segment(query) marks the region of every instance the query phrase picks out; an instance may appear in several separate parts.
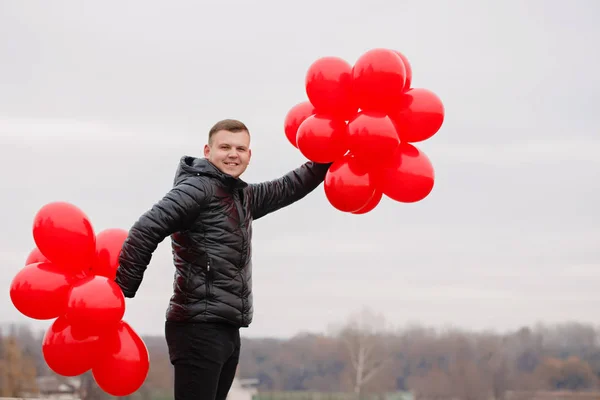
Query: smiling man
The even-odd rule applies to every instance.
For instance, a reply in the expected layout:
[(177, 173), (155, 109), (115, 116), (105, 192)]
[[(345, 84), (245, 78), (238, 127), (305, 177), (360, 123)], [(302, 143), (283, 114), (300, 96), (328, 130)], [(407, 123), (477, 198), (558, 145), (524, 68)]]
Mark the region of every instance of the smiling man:
[(204, 146), (204, 155), (210, 163), (223, 172), (237, 179), (246, 169), (251, 158), (250, 141), (250, 136), (248, 130), (244, 124), (235, 120), (225, 120), (216, 124), (209, 132), (208, 144)]
[(256, 184), (248, 184), (239, 178), (246, 169), (251, 157), (249, 130), (241, 121), (227, 119), (216, 123), (209, 132), (208, 142), (204, 148), (204, 158), (182, 156), (175, 176), (173, 188), (132, 226), (122, 249), (116, 281), (126, 297), (134, 297), (155, 249), (167, 236), (171, 236), (173, 259), (175, 270), (173, 292), (166, 314), (165, 334), (171, 361), (175, 369), (174, 400), (192, 399), (213, 400), (225, 400), (235, 375), (240, 353), (240, 328), (249, 326), (253, 317), (251, 245), (253, 221), (302, 199), (322, 183), (330, 164), (318, 164), (309, 161), (278, 179)]

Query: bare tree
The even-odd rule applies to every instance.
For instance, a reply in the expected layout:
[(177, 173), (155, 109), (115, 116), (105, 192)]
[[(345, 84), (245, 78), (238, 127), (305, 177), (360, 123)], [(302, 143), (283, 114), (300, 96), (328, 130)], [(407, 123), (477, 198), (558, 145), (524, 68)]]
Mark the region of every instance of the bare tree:
[(387, 338), (386, 333), (387, 329), (385, 320), (383, 316), (376, 314), (367, 309), (363, 310), (350, 316), (348, 322), (341, 330), (338, 335), (345, 347), (352, 367), (352, 378), (353, 390), (355, 394), (360, 395), (363, 391), (364, 387), (368, 383), (388, 365), (391, 358), (386, 345)]
[(1, 389), (0, 396), (5, 397), (20, 397), (29, 393), (37, 393), (36, 372), (34, 359), (24, 354), (20, 345), (15, 337), (9, 336), (10, 337), (0, 338), (3, 341), (2, 346), (2, 359), (0, 359), (0, 387)]

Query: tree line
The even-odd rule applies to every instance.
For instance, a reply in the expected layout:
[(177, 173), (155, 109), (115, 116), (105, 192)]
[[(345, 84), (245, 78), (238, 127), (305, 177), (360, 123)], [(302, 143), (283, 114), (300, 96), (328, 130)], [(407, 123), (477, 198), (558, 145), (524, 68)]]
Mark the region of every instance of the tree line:
[[(354, 393), (358, 395), (411, 391), (424, 399), (506, 399), (508, 392), (533, 393), (537, 391), (560, 391), (589, 392), (597, 390), (600, 383), (600, 331), (594, 326), (575, 322), (552, 325), (535, 325), (507, 333), (466, 331), (458, 329), (436, 329), (419, 326), (391, 328), (382, 317), (366, 310), (352, 316), (342, 325), (322, 334), (302, 333), (287, 339), (262, 338), (258, 339), (243, 338), (238, 377), (256, 379), (261, 392), (301, 391)], [(42, 332), (34, 332), (26, 325), (14, 325), (2, 330), (0, 345), (0, 397), (18, 397), (22, 391), (35, 386), (36, 376), (52, 375), (45, 364), (41, 350)], [(145, 399), (170, 398), (172, 385), (172, 370), (163, 336), (145, 336), (144, 340), (149, 349), (151, 360), (150, 373), (143, 387), (135, 396)], [(109, 398), (96, 387), (88, 372), (82, 376), (85, 400), (101, 400)]]

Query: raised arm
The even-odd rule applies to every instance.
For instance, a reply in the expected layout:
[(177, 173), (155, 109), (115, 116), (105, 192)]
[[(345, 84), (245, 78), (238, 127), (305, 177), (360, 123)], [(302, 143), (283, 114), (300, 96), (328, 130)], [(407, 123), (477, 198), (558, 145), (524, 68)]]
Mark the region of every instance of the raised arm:
[(195, 219), (208, 200), (208, 196), (206, 186), (202, 180), (192, 177), (183, 181), (173, 188), (157, 203), (137, 220), (131, 228), (122, 248), (119, 259), (119, 266), (117, 270), (115, 282), (120, 286), (125, 297), (134, 297), (141, 283), (145, 271), (152, 257), (153, 252), (164, 239), (175, 232), (185, 229), (186, 225)]
[(319, 186), (324, 180), (326, 174), (331, 164), (320, 164), (309, 161), (280, 178), (271, 181), (250, 185), (250, 192), (252, 204), (252, 215), (254, 220), (258, 219), (266, 215), (289, 205), (303, 198)]

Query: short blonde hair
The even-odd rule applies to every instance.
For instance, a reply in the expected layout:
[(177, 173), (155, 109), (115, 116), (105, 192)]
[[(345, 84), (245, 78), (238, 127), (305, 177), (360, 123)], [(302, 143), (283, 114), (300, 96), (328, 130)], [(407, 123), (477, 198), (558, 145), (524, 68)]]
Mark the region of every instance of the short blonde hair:
[(246, 131), (249, 135), (249, 131), (246, 125), (242, 122), (238, 120), (232, 119), (224, 119), (214, 124), (210, 130), (208, 139), (209, 143), (211, 143), (213, 135), (222, 130), (233, 132), (239, 132)]

